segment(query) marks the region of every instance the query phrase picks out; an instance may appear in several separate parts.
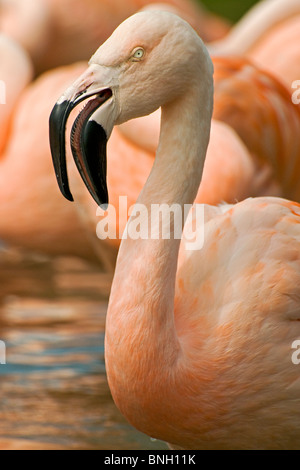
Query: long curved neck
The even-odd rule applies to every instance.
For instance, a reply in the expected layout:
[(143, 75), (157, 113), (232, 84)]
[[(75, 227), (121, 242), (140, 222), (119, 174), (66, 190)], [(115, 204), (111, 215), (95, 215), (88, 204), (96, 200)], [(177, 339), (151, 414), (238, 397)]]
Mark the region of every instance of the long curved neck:
[(211, 53), (215, 55), (220, 54), (242, 54), (249, 53), (264, 36), (268, 34), (274, 27), (300, 13), (300, 4), (299, 0), (264, 0), (250, 10), (231, 31), (226, 38), (218, 42), (212, 43), (209, 47)]
[[(180, 241), (171, 236), (166, 240), (158, 236), (159, 228), (152, 225), (152, 238), (133, 240), (129, 238), (122, 241), (113, 284), (107, 318), (106, 333), (106, 361), (109, 384), (115, 401), (125, 416), (138, 427), (142, 427), (145, 433), (147, 422), (147, 417), (144, 424), (135, 422), (134, 417), (139, 403), (145, 399), (146, 390), (149, 386), (149, 375), (151, 375), (152, 395), (159, 394), (159, 388), (165, 384), (171, 370), (175, 373), (179, 359), (184, 356), (174, 319), (174, 306), (175, 284)], [(144, 206), (147, 210), (142, 212), (144, 218), (151, 226), (151, 204), (177, 204), (181, 207), (194, 202), (201, 179), (205, 157), (209, 140), (212, 110), (213, 92), (213, 83), (211, 70), (208, 66), (207, 76), (201, 76), (193, 88), (187, 88), (184, 95), (168, 105), (163, 107), (160, 140), (156, 158), (151, 174), (139, 198), (137, 207)], [(129, 220), (127, 234), (135, 221), (135, 217)], [(154, 376), (154, 371), (159, 363), (159, 373)], [(152, 403), (157, 401), (149, 398)]]

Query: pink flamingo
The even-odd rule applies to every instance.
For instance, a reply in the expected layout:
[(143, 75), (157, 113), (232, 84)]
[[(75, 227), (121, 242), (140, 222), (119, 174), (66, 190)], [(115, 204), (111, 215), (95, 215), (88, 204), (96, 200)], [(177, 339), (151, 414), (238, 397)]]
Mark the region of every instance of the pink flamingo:
[[(154, 3), (154, 0), (97, 0), (0, 0), (0, 30), (9, 35), (22, 45), (30, 54), (38, 74), (49, 69), (81, 60), (86, 60), (98, 46), (110, 35), (117, 25), (127, 17), (146, 5)], [(207, 11), (198, 3), (188, 0), (164, 0), (163, 4), (174, 9), (194, 26), (207, 41), (218, 40), (230, 30), (227, 22)]]
[(226, 37), (217, 43), (211, 45), (210, 50), (213, 54), (239, 55), (246, 56), (253, 60), (257, 65), (269, 71), (274, 75), (279, 77), (286, 85), (290, 90), (293, 82), (300, 79), (300, 50), (299, 46), (300, 36), (300, 2), (297, 0), (265, 0), (260, 2), (250, 10), (240, 22), (235, 26), (232, 29)]
[[(300, 335), (299, 283), (300, 279), (300, 205), (278, 198), (258, 198), (244, 201), (233, 206), (205, 206), (205, 222), (199, 221), (198, 230), (204, 230), (204, 247), (196, 251), (189, 251), (186, 239), (167, 239), (161, 239), (159, 224), (153, 227), (153, 236), (148, 239), (124, 239), (121, 244), (108, 310), (106, 330), (106, 362), (108, 378), (113, 397), (120, 410), (133, 425), (150, 436), (168, 441), (173, 448), (194, 449), (291, 449), (299, 447), (299, 370), (291, 361), (291, 345)], [(70, 198), (69, 189), (64, 167), (61, 131), (68, 112), (85, 99), (91, 98), (76, 120), (72, 140), (75, 160), (89, 190), (98, 203), (107, 203), (107, 192), (105, 172), (105, 145), (114, 125), (149, 113), (162, 106), (160, 139), (154, 166), (138, 200), (148, 210), (143, 220), (151, 224), (151, 204), (176, 204), (181, 207), (194, 202), (201, 180), (209, 140), (213, 107), (213, 66), (205, 45), (190, 26), (177, 16), (164, 12), (144, 12), (133, 16), (122, 23), (91, 59), (89, 68), (60, 99), (51, 116), (51, 141), (54, 161), (62, 191)], [(128, 233), (135, 224), (134, 215), (128, 222)]]

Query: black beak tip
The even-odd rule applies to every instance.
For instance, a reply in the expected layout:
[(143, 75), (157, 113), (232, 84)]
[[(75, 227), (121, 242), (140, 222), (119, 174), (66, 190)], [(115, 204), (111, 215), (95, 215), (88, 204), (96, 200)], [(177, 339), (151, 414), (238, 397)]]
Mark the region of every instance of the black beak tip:
[(110, 203), (104, 203), (100, 205), (101, 209), (105, 212), (108, 210), (109, 204)]
[(87, 188), (92, 197), (99, 207), (101, 207), (105, 212), (108, 208), (109, 204), (109, 198), (106, 183), (104, 188), (103, 181), (101, 181), (101, 185), (98, 186), (99, 182), (99, 180), (97, 185), (96, 183), (95, 185), (94, 180), (92, 186), (88, 185), (87, 184)]

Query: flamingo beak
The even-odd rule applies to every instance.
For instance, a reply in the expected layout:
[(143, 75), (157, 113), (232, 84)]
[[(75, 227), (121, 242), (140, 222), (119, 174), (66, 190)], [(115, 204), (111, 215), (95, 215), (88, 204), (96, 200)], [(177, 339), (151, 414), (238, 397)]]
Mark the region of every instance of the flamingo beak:
[[(92, 66), (70, 87), (55, 105), (50, 116), (50, 145), (55, 172), (59, 187), (64, 197), (70, 201), (74, 200), (70, 190), (66, 162), (66, 124), (72, 110), (82, 102), (88, 100), (87, 104), (79, 114), (73, 125), (71, 136), (71, 146), (73, 157), (79, 172), (88, 190), (98, 205), (107, 206), (108, 202), (108, 194), (106, 178), (107, 168), (106, 146), (115, 122), (115, 110), (113, 93), (111, 88), (97, 85), (95, 66)], [(99, 76), (99, 66), (96, 74)]]

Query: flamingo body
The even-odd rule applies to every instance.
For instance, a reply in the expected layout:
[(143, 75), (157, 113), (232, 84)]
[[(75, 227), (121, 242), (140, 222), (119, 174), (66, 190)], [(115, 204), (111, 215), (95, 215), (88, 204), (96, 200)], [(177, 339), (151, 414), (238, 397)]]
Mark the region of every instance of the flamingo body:
[[(300, 334), (299, 320), (300, 242), (300, 205), (274, 197), (247, 200), (236, 205), (219, 207), (205, 206), (204, 247), (199, 251), (186, 251), (184, 237), (180, 247), (174, 302), (174, 320), (182, 355), (175, 361), (173, 349), (168, 347), (168, 333), (156, 330), (154, 334), (162, 351), (155, 351), (153, 336), (149, 334), (148, 323), (140, 318), (141, 308), (124, 309), (122, 301), (116, 299), (121, 292), (129, 303), (120, 281), (128, 277), (125, 260), (120, 260), (120, 270), (113, 291), (110, 310), (117, 309), (118, 314), (107, 320), (108, 371), (112, 393), (117, 404), (133, 425), (142, 431), (184, 449), (299, 449), (299, 376), (297, 366), (293, 365), (291, 345)], [(146, 290), (142, 309), (155, 315), (152, 299), (161, 291), (160, 280), (149, 286), (148, 274), (142, 275), (137, 265), (140, 281)], [(127, 284), (131, 297), (130, 306), (141, 305), (141, 300)], [(152, 253), (142, 255), (146, 266), (153, 263)]]

